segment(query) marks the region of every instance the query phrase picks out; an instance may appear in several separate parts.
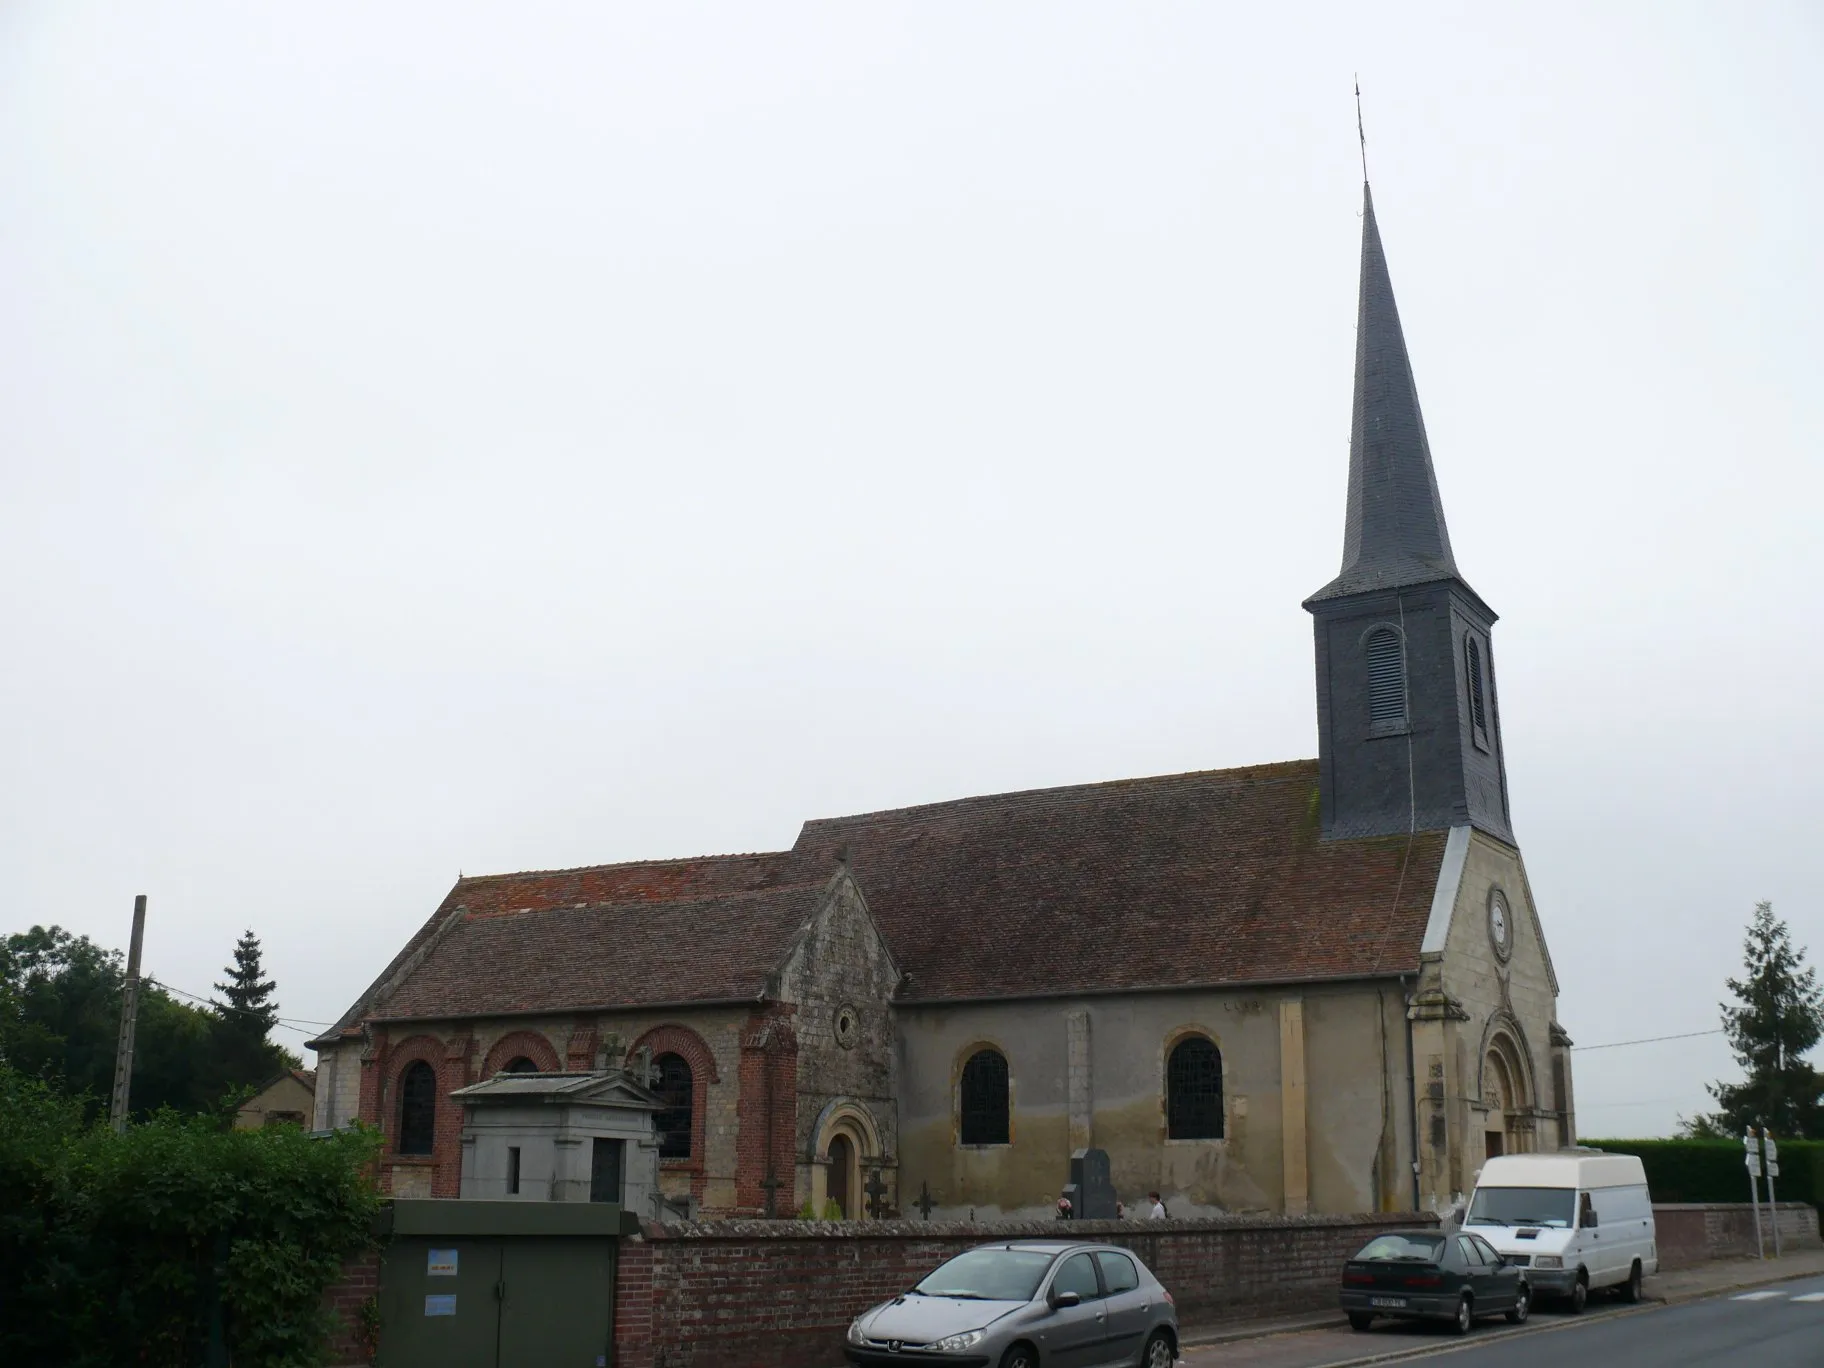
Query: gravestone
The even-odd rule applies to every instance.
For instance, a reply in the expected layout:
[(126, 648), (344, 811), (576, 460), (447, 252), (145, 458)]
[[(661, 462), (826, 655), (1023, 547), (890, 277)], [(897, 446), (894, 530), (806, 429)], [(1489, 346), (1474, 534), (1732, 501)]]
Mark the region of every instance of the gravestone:
[(1110, 1161), (1106, 1151), (1096, 1148), (1074, 1150), (1070, 1163), (1070, 1186), (1073, 1218), (1084, 1220), (1112, 1220), (1116, 1218), (1116, 1197), (1110, 1176)]

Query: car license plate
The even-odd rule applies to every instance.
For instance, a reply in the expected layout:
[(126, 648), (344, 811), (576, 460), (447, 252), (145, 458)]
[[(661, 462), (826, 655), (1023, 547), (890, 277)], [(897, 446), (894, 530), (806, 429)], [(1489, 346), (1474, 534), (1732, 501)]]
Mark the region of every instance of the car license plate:
[(1370, 1299), (1371, 1306), (1379, 1308), (1402, 1309), (1407, 1305), (1406, 1299), (1402, 1297), (1395, 1297), (1377, 1296)]

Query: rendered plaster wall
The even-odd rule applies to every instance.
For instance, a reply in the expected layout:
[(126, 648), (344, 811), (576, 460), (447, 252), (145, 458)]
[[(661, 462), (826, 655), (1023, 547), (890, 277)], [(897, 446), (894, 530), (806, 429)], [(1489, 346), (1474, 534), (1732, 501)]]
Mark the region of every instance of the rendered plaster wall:
[[(1298, 1210), (1297, 1170), (1305, 1170), (1303, 1206), (1314, 1213), (1396, 1210), (1410, 1206), (1409, 1137), (1397, 1100), (1406, 1096), (1403, 1000), (1396, 980), (1382, 984), (1101, 996), (1053, 1000), (898, 1008), (901, 1060), (901, 1190), (906, 1211), (926, 1184), (937, 1204), (933, 1217), (991, 1219), (1050, 1215), (1068, 1174), (1070, 1153), (1085, 1142), (1108, 1151), (1116, 1194), (1131, 1207), (1156, 1188), (1173, 1216)], [(1165, 1104), (1165, 1062), (1173, 1045), (1193, 1032), (1207, 1036), (1222, 1053), (1225, 1120), (1222, 1139), (1169, 1140)], [(963, 1147), (958, 1141), (958, 1087), (964, 1062), (984, 1045), (1004, 1053), (1010, 1071), (1010, 1144)], [(1287, 1006), (1302, 1024), (1302, 1059), (1281, 1059)], [(1290, 1134), (1282, 1081), (1304, 1081), (1303, 1111), (1294, 1106)], [(1303, 1119), (1304, 1145), (1297, 1145), (1297, 1120)]]
[[(477, 1199), (591, 1201), (593, 1142), (598, 1137), (622, 1142), (622, 1188), (613, 1198), (630, 1211), (648, 1215), (658, 1174), (657, 1149), (647, 1112), (642, 1109), (545, 1104), (518, 1106), (496, 1104), (472, 1105), (463, 1136), (461, 1197)], [(518, 1191), (510, 1191), (511, 1149), (519, 1150)]]

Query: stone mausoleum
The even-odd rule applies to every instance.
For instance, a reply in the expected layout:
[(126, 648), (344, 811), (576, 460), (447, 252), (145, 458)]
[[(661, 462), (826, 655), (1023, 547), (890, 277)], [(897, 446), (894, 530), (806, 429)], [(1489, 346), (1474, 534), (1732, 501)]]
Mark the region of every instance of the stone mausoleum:
[[(650, 1097), (658, 1192), (638, 1191), (648, 1217), (912, 1211), (983, 1218), (1050, 1214), (1078, 1149), (1106, 1150), (1114, 1189), (1127, 1200), (1159, 1188), (1173, 1216), (1237, 1210), (1338, 1213), (1440, 1206), (1469, 1187), (1485, 1156), (1571, 1144), (1575, 1132), (1568, 1038), (1556, 1019), (1557, 982), (1510, 815), (1491, 610), (1455, 562), (1371, 198), (1365, 190), (1353, 420), (1341, 571), (1303, 604), (1315, 622), (1317, 759), (980, 797), (806, 823), (789, 850), (461, 879), (338, 1024), (318, 1039), (317, 1126), (367, 1119), (385, 1129), (385, 1182), (399, 1195), (458, 1196), (485, 1140), (500, 1100), (474, 1088), (507, 1073), (602, 1075), (625, 1069)], [(551, 1184), (555, 1175), (527, 1142), (518, 1146), (520, 1184)]]

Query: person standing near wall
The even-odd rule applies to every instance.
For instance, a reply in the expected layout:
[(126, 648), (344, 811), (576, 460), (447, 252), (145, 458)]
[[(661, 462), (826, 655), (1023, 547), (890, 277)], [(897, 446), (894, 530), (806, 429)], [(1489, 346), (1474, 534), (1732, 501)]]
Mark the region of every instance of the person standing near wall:
[(1159, 1192), (1154, 1191), (1147, 1194), (1152, 1204), (1148, 1219), (1155, 1220), (1162, 1220), (1167, 1218), (1167, 1213)]

